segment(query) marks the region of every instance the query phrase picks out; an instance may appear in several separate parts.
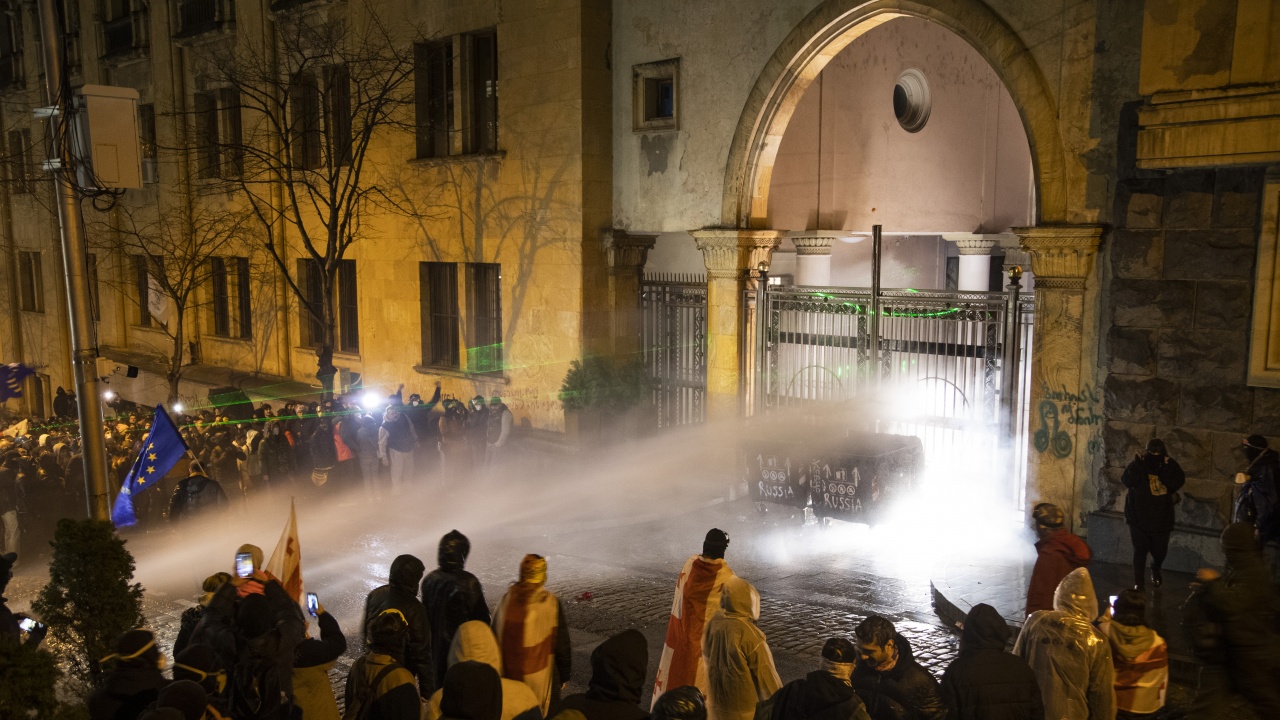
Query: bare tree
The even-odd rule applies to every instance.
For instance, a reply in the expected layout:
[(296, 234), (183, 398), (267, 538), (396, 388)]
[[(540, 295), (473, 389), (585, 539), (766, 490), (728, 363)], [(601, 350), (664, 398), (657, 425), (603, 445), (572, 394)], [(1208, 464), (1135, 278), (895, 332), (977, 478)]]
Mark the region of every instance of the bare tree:
[[(308, 338), (317, 355), (317, 376), (327, 394), (333, 391), (333, 355), (338, 342), (335, 301), (338, 270), (350, 246), (366, 235), (371, 212), (402, 212), (384, 193), (370, 155), (376, 143), (412, 128), (413, 41), (421, 35), (407, 22), (388, 22), (367, 4), (349, 3), (317, 11), (299, 9), (277, 13), (274, 37), (265, 43), (243, 37), (236, 49), (204, 58), (206, 69), (220, 84), (237, 92), (246, 123), (242, 139), (220, 148), (242, 161), (242, 173), (229, 181), (241, 188), (255, 222), (256, 235), (302, 309), (313, 320), (314, 336)], [(294, 247), (308, 269), (306, 282), (295, 276), (287, 262)]]
[(93, 246), (106, 251), (120, 261), (141, 263), (146, 279), (134, 285), (139, 278), (128, 265), (124, 273), (108, 275), (108, 284), (125, 286), (120, 294), (134, 302), (153, 327), (162, 331), (170, 341), (168, 354), (161, 357), (168, 386), (168, 402), (176, 402), (184, 369), (191, 359), (188, 346), (190, 336), (189, 325), (197, 311), (213, 302), (213, 293), (200, 291), (226, 279), (226, 265), (218, 260), (236, 253), (244, 246), (247, 215), (181, 197), (179, 202), (164, 205), (159, 209), (120, 206), (87, 219)]

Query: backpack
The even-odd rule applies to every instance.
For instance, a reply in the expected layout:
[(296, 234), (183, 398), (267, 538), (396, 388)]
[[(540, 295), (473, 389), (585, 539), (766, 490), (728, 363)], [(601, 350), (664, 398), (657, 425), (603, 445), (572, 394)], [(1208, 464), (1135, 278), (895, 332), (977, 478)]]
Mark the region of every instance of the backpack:
[(247, 646), (241, 649), (238, 660), (231, 670), (228, 685), (228, 705), (233, 716), (242, 720), (284, 720), (293, 716), (293, 701), (283, 689), (281, 673), (290, 670), (282, 667), (278, 659), (272, 655), (268, 644), (251, 641)]
[[(381, 669), (373, 679), (371, 683), (358, 683), (353, 686), (354, 696), (345, 697), (345, 705), (343, 720), (367, 720), (372, 712), (377, 687), (393, 671), (403, 667), (398, 663), (393, 661)], [(359, 673), (358, 677), (365, 677), (364, 671), (365, 663), (364, 658), (360, 658), (352, 668), (351, 673)]]

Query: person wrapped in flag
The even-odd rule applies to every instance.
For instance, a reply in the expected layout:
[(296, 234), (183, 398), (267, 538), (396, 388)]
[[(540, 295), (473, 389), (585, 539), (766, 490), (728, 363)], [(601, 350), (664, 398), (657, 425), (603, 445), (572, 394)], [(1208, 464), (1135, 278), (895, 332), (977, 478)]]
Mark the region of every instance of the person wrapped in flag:
[(544, 588), (547, 577), (547, 564), (545, 558), (531, 554), (524, 557), (520, 566), (519, 581), (513, 584), (499, 602), (493, 620), (494, 631), (501, 653), (502, 677), (524, 683), (534, 692), (544, 716), (550, 706), (558, 703), (561, 687), (570, 678), (572, 656), (563, 608), (558, 598)]
[(705, 537), (701, 554), (690, 557), (683, 566), (677, 582), (663, 650), (653, 692), (654, 703), (668, 689), (685, 686), (696, 686), (706, 695), (709, 689), (702, 649), (704, 630), (708, 620), (720, 610), (725, 581), (735, 575), (723, 558), (730, 540), (726, 532), (714, 527)]

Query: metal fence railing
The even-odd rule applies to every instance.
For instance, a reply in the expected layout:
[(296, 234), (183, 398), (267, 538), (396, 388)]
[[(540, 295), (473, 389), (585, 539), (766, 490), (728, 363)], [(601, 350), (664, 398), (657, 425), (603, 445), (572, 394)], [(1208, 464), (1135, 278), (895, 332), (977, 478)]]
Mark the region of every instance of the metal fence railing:
[(640, 296), (642, 316), (642, 345), (644, 357), (654, 383), (654, 404), (659, 427), (666, 427), (703, 422), (705, 418), (707, 374), (707, 284), (704, 276), (691, 274), (656, 274), (643, 277)]
[(754, 301), (765, 308), (755, 327), (756, 343), (747, 393), (758, 412), (806, 403), (850, 401), (878, 389), (876, 412), (877, 430), (920, 436), (929, 456), (937, 458), (999, 458), (1016, 469), (1011, 499), (1020, 503), (1024, 482), (1033, 299), (1018, 289), (994, 293), (885, 290), (878, 295), (879, 323), (872, 323), (872, 290), (863, 288), (771, 287)]

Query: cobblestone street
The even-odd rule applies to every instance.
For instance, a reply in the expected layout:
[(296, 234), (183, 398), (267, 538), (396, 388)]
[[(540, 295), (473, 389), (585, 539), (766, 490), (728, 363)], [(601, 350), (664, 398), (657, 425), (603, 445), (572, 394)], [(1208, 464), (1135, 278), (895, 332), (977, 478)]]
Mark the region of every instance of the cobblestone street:
[[(656, 672), (677, 572), (684, 559), (699, 549), (706, 527), (724, 527), (733, 539), (726, 558), (737, 573), (755, 585), (762, 595), (760, 626), (767, 636), (782, 680), (796, 679), (815, 668), (822, 643), (831, 636), (852, 637), (855, 625), (869, 613), (881, 613), (895, 622), (921, 662), (939, 677), (954, 655), (957, 639), (932, 616), (927, 576), (893, 577), (876, 573), (874, 557), (843, 549), (796, 555), (796, 549), (821, 545), (831, 536), (818, 528), (756, 515), (749, 502), (712, 504), (679, 518), (599, 527), (566, 527), (555, 533), (525, 534), (514, 530), (501, 539), (472, 534), (474, 545), (468, 568), (482, 580), (491, 607), (514, 577), (519, 557), (528, 551), (547, 555), (550, 569), (548, 587), (562, 599), (571, 629), (575, 665), (568, 692), (584, 689), (590, 673), (589, 652), (605, 637), (629, 627), (641, 630), (650, 641), (650, 679)], [(349, 650), (331, 675), (340, 694), (347, 669), (361, 649), (357, 634), (366, 590), (383, 583), (391, 559), (402, 552), (416, 554), (433, 568), (435, 535), (399, 546), (399, 533), (356, 535), (352, 543), (320, 548), (307, 545), (304, 529), (304, 572), (308, 590), (316, 592), (348, 636)], [(155, 540), (150, 535), (129, 542), (140, 561), (139, 578), (147, 588), (143, 611), (167, 649), (172, 646), (182, 612), (197, 600), (198, 579), (187, 593), (175, 591), (168, 583), (156, 583), (147, 556)], [(30, 573), (16, 577), (10, 596), (15, 607), (26, 608), (44, 578)], [(340, 538), (355, 520), (326, 527), (326, 534)], [(201, 577), (218, 568), (196, 571), (187, 567), (182, 574)]]

